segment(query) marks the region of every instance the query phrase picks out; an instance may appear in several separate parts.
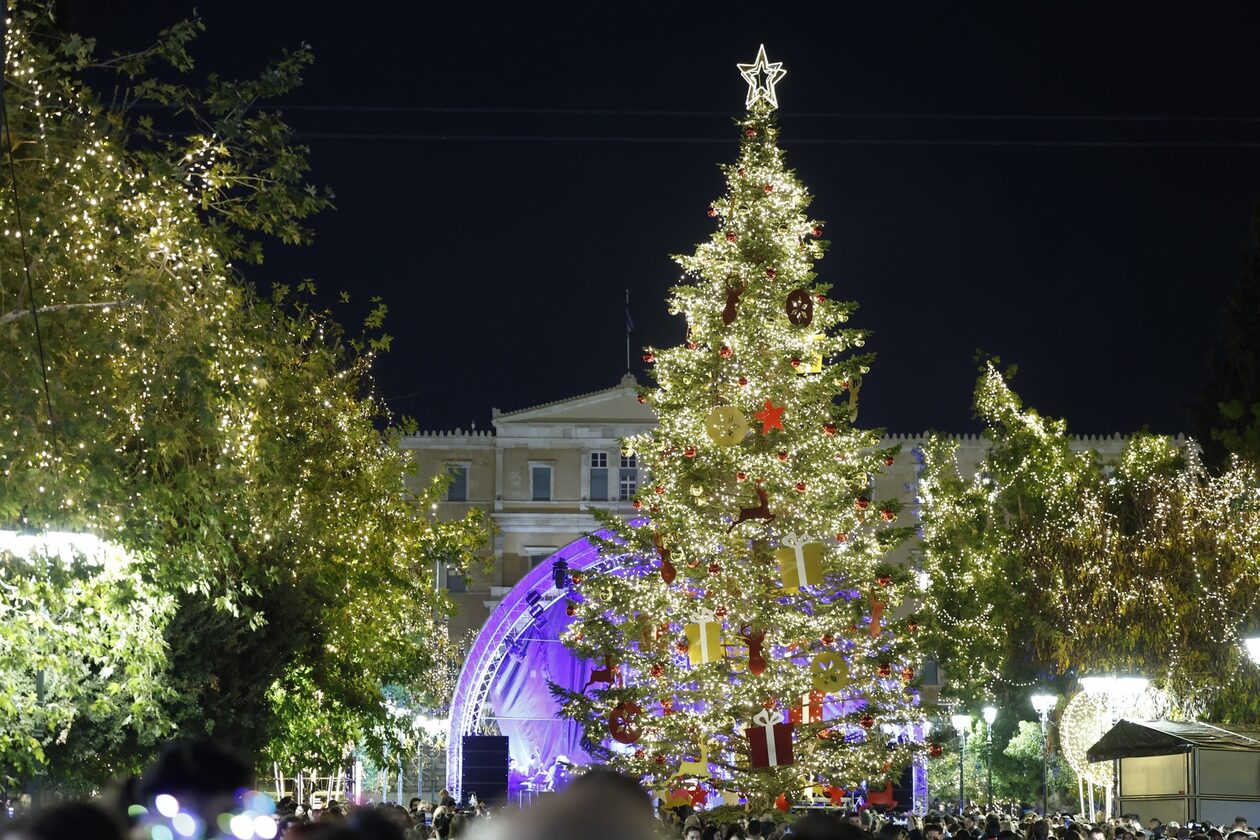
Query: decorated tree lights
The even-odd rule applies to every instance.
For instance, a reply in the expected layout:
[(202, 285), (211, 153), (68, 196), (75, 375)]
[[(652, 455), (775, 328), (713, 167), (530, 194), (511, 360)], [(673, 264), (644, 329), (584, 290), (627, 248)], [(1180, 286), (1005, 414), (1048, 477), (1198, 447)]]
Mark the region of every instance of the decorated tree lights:
[(872, 498), (872, 478), (897, 452), (878, 449), (879, 433), (853, 428), (857, 387), (871, 357), (851, 352), (863, 345), (863, 332), (842, 327), (856, 306), (830, 298), (812, 269), (824, 250), (822, 224), (806, 215), (810, 195), (783, 164), (774, 111), (781, 64), (767, 62), (763, 47), (753, 65), (739, 65), (749, 87), (738, 161), (725, 167), (728, 191), (707, 210), (717, 227), (692, 255), (677, 258), (686, 275), (670, 294), (669, 309), (687, 319), (684, 345), (644, 352), (657, 386), (641, 393), (660, 418), (657, 429), (623, 443), (649, 475), (634, 503), (640, 515), (630, 522), (604, 517), (615, 536), (601, 545), (620, 560), (610, 571), (575, 580), (575, 619), (564, 641), (582, 657), (620, 665), (620, 679), (579, 692), (554, 688), (566, 714), (582, 723), (591, 753), (666, 790), (685, 789), (694, 802), (713, 794), (748, 796), (763, 804), (801, 796), (806, 789), (836, 791), (896, 777), (918, 747), (909, 739), (890, 739), (882, 725), (895, 724), (900, 732), (923, 720), (914, 683), (918, 654), (913, 618), (898, 608), (909, 586), (906, 572), (882, 558), (908, 534), (896, 525), (899, 503)]

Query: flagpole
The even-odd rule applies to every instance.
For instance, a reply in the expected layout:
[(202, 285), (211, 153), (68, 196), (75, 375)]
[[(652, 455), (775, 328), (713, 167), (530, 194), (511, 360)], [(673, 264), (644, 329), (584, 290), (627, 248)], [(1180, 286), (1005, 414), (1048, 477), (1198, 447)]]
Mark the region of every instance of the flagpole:
[(627, 317), (626, 332), (626, 371), (630, 372), (630, 334), (631, 330), (629, 316), (629, 290), (628, 287), (625, 291), (626, 319)]

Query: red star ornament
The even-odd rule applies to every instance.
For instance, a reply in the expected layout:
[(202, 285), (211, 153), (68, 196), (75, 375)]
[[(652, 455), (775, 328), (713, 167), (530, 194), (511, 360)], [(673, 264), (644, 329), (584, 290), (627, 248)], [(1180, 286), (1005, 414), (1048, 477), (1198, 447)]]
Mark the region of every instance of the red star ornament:
[(762, 434), (767, 434), (773, 429), (785, 430), (782, 423), (782, 416), (785, 410), (785, 406), (774, 406), (771, 400), (767, 399), (764, 404), (764, 409), (753, 414), (754, 418), (763, 424)]

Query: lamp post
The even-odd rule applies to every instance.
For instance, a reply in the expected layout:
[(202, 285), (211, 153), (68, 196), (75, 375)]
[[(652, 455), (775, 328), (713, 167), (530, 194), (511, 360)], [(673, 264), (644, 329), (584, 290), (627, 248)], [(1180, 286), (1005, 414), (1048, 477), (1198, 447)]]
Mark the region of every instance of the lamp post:
[(1256, 633), (1246, 637), (1243, 640), (1248, 654), (1253, 663), (1260, 665), (1260, 633)]
[[(1137, 674), (1114, 673), (1088, 675), (1080, 678), (1080, 682), (1084, 691), (1091, 696), (1103, 696), (1107, 703), (1109, 727), (1117, 723), (1119, 715), (1119, 700), (1123, 698), (1130, 700), (1145, 691), (1150, 682), (1147, 678)], [(1117, 773), (1115, 772), (1118, 762), (1113, 762), (1113, 778), (1106, 791), (1106, 814), (1109, 819), (1113, 813), (1113, 792), (1117, 790)]]
[(993, 810), (992, 762), (992, 728), (999, 710), (994, 706), (988, 705), (982, 709), (982, 715), (986, 725), (986, 760), (987, 782), (987, 796), (989, 811)]
[(971, 714), (952, 714), (951, 722), (960, 739), (959, 760), (959, 793), (958, 808), (960, 817), (964, 810), (965, 799), (964, 782), (965, 753), (967, 737), (972, 721)]
[(1048, 787), (1048, 729), (1049, 713), (1057, 703), (1057, 696), (1049, 694), (1037, 694), (1032, 696), (1031, 701), (1034, 709), (1038, 714), (1040, 719), (1042, 738), (1043, 769), (1042, 792), (1042, 817), (1045, 818), (1047, 811)]

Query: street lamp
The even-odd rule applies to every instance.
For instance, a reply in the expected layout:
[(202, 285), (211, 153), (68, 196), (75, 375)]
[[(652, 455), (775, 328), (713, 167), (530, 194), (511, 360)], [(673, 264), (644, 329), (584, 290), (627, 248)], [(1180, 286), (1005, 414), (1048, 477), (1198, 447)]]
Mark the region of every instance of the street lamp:
[(982, 715), (986, 725), (986, 756), (988, 808), (991, 812), (993, 808), (992, 761), (992, 728), (998, 714), (998, 709), (990, 704), (982, 708)]
[(960, 817), (964, 810), (965, 797), (964, 788), (964, 774), (966, 741), (972, 722), (972, 716), (968, 714), (952, 714), (951, 722), (960, 739), (959, 762), (959, 797), (958, 806)]
[(1043, 773), (1042, 787), (1043, 791), (1042, 804), (1042, 817), (1045, 818), (1047, 811), (1048, 783), (1048, 729), (1049, 713), (1057, 704), (1057, 696), (1049, 694), (1037, 694), (1032, 696), (1031, 700), (1034, 710), (1038, 713), (1040, 720), (1042, 737)]
[(1260, 633), (1256, 633), (1243, 639), (1247, 652), (1253, 663), (1260, 664)]

